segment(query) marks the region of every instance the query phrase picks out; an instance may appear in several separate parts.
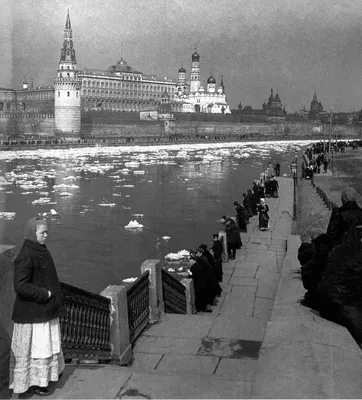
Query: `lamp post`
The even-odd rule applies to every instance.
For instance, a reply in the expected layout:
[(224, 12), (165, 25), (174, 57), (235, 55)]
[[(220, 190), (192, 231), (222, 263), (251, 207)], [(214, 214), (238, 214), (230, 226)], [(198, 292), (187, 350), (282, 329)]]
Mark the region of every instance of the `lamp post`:
[(297, 218), (297, 212), (296, 193), (296, 189), (297, 171), (297, 156), (293, 161), (291, 165), (291, 169), (293, 176), (293, 220), (296, 220)]
[(331, 106), (330, 116), (330, 120), (329, 133), (329, 155), (328, 157), (330, 162), (331, 158), (331, 151), (332, 151), (331, 147), (332, 131), (332, 117), (333, 119), (332, 115), (333, 109)]

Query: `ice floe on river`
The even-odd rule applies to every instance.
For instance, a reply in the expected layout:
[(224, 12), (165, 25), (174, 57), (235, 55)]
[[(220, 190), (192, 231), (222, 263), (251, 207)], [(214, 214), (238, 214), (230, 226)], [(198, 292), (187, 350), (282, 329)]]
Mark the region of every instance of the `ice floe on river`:
[(129, 224), (124, 227), (127, 229), (136, 229), (143, 228), (144, 226), (136, 221), (137, 220), (132, 220), (128, 223)]
[(4, 212), (0, 211), (0, 219), (11, 220), (15, 218), (16, 214), (15, 212)]

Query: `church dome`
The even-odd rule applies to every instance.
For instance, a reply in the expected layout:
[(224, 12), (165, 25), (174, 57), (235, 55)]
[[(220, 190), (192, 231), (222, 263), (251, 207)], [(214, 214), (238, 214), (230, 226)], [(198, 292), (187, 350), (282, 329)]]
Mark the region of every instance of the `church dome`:
[(198, 62), (200, 58), (199, 54), (195, 51), (192, 55), (192, 61)]
[(180, 73), (186, 73), (186, 69), (183, 67), (182, 67), (177, 71)]
[(216, 82), (215, 78), (214, 78), (211, 74), (207, 80), (207, 84), (215, 84)]

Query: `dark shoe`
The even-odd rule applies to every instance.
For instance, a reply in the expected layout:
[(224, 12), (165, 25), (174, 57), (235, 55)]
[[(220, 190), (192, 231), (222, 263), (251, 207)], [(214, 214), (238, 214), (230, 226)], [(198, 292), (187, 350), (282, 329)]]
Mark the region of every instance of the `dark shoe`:
[(18, 394), (18, 399), (29, 399), (29, 398), (33, 397), (34, 394), (33, 389), (31, 386), (27, 391), (22, 393)]
[(39, 396), (46, 396), (50, 395), (50, 392), (48, 387), (37, 387), (35, 388), (34, 389), (34, 394), (38, 395)]

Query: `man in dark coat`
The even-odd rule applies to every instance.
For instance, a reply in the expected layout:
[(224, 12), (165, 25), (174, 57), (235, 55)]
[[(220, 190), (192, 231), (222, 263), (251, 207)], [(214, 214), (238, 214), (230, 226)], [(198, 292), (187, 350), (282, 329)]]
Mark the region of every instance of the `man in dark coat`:
[(248, 189), (247, 192), (248, 201), (250, 202), (250, 206), (251, 210), (253, 216), (258, 215), (257, 207), (257, 203), (256, 198), (254, 194), (251, 189)]
[(328, 257), (328, 264), (320, 284), (321, 301), (320, 312), (321, 316), (328, 319), (346, 326), (359, 345), (362, 346), (362, 253), (361, 232), (362, 226), (347, 231), (343, 236), (342, 243), (333, 248)]
[(213, 305), (215, 297), (220, 295), (222, 291), (221, 287), (217, 281), (214, 269), (210, 263), (209, 263), (207, 258), (204, 254), (204, 250), (201, 248), (196, 248), (196, 259), (198, 263), (202, 265), (204, 269), (207, 282), (208, 296), (208, 304)]
[(241, 232), (247, 232), (247, 222), (245, 210), (243, 206), (239, 203), (236, 201), (235, 200), (234, 204), (236, 212), (236, 216), (237, 224)]
[(313, 240), (312, 245), (314, 249), (314, 254), (310, 260), (301, 266), (301, 275), (304, 288), (307, 290), (301, 303), (303, 305), (318, 310), (320, 305), (319, 298), (319, 284), (327, 265), (328, 254), (332, 247), (332, 243), (330, 237), (325, 233), (318, 236)]
[(222, 257), (223, 249), (221, 241), (219, 239), (219, 235), (217, 234), (213, 234), (213, 240), (214, 242), (212, 248), (211, 246), (212, 253), (213, 251), (213, 256), (215, 260), (215, 267), (216, 277), (218, 281), (218, 282), (222, 282), (223, 271), (222, 268)]
[(231, 260), (235, 259), (236, 253), (236, 249), (240, 248), (242, 246), (239, 229), (236, 225), (236, 223), (232, 220), (228, 220), (225, 225), (225, 229), (227, 240), (228, 251), (229, 257)]
[(327, 230), (327, 234), (330, 236), (335, 246), (341, 243), (344, 233), (351, 229), (352, 229), (359, 225), (362, 225), (362, 209), (358, 206), (357, 201), (357, 194), (354, 188), (350, 187), (346, 187), (342, 193), (341, 199), (342, 201), (342, 206), (338, 208), (334, 208), (332, 212)]
[(209, 296), (209, 292), (207, 274), (203, 265), (200, 263), (195, 251), (191, 250), (190, 253), (190, 258), (195, 261), (190, 269), (191, 275), (193, 282), (195, 297), (195, 304), (197, 312), (211, 312), (211, 308), (208, 308)]

